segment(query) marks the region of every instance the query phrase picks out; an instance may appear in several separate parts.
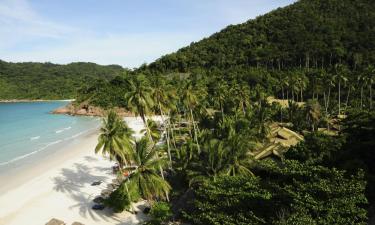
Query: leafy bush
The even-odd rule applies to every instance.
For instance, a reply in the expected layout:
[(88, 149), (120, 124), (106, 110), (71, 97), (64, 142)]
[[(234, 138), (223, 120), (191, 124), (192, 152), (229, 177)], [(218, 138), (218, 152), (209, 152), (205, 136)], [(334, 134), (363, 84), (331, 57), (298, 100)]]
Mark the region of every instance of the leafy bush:
[(184, 213), (186, 219), (195, 224), (222, 224), (226, 225), (239, 224), (315, 224), (323, 225), (328, 224), (366, 224), (367, 218), (365, 206), (367, 202), (364, 192), (366, 183), (362, 172), (354, 176), (346, 177), (345, 172), (317, 165), (304, 164), (295, 160), (286, 160), (281, 166), (271, 162), (263, 162), (259, 169), (258, 173), (262, 175), (262, 179), (254, 177), (219, 177), (216, 182), (208, 181), (195, 191), (194, 211)]
[(170, 206), (167, 202), (156, 202), (152, 207), (150, 212), (151, 220), (145, 223), (145, 225), (155, 225), (166, 224), (167, 221), (171, 218), (172, 214), (172, 212)]
[[(112, 208), (115, 212), (122, 212), (122, 211), (131, 209), (131, 202), (136, 202), (140, 197), (137, 187), (134, 183), (128, 182), (123, 182), (115, 191), (110, 194), (109, 198), (104, 201), (105, 205)], [(129, 190), (129, 193), (126, 191)], [(130, 196), (130, 201), (129, 199)]]

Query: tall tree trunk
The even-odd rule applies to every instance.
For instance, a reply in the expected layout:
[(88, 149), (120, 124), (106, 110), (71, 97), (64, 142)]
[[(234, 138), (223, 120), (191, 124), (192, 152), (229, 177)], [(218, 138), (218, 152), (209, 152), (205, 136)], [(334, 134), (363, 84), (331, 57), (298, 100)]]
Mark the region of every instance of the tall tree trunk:
[(220, 105), (222, 116), (223, 121), (224, 119), (224, 112), (223, 105), (221, 102)]
[(169, 138), (169, 133), (168, 131), (170, 126), (169, 119), (169, 117), (167, 122), (164, 116), (164, 113), (163, 113), (160, 101), (159, 100), (158, 107), (159, 105), (159, 110), (161, 114), (162, 120), (165, 125), (166, 129), (165, 127), (166, 136), (167, 146), (168, 153), (169, 163), (170, 168), (172, 168), (172, 163), (170, 147)]
[(360, 100), (360, 104), (361, 104), (360, 108), (362, 111), (363, 105), (363, 84), (361, 87), (361, 92), (360, 96), (361, 94)]
[(190, 107), (190, 112), (193, 125), (195, 140), (197, 145), (198, 151), (199, 153), (200, 151), (200, 146), (198, 140), (197, 128), (196, 127), (194, 118), (193, 113), (191, 108)]
[(330, 100), (331, 91), (331, 87), (329, 87), (328, 95), (327, 104), (327, 112), (328, 112)]
[(371, 81), (369, 87), (370, 91), (369, 89), (370, 95), (370, 100), (369, 105), (370, 103), (370, 109), (372, 109), (372, 83)]
[(351, 87), (349, 87), (347, 97), (346, 99), (345, 110), (346, 111), (348, 107), (349, 97), (350, 97)]
[(323, 98), (325, 110), (326, 115), (328, 113), (327, 100), (326, 93), (324, 90), (323, 94)]
[(170, 130), (172, 139), (172, 141), (174, 148), (177, 148), (176, 141), (174, 133), (175, 128), (175, 124), (171, 122), (171, 126), (172, 126)]
[(292, 90), (292, 97), (293, 101), (295, 101), (294, 92), (294, 90)]
[(338, 113), (340, 116), (341, 112), (341, 79), (339, 78), (338, 93)]

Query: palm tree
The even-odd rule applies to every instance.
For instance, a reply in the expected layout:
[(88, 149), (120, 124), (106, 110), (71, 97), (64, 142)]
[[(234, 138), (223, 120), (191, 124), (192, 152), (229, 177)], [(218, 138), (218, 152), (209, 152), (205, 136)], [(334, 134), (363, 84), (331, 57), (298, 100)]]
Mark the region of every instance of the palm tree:
[(338, 115), (342, 114), (341, 113), (341, 86), (342, 82), (346, 82), (347, 80), (347, 74), (348, 70), (345, 65), (340, 64), (336, 64), (335, 67), (335, 73), (336, 71), (335, 79), (337, 80), (338, 84)]
[(365, 75), (363, 74), (362, 74), (358, 76), (358, 83), (360, 87), (360, 107), (361, 111), (363, 107), (363, 94), (364, 88), (367, 84), (367, 80)]
[(203, 145), (203, 149), (200, 155), (201, 159), (192, 163), (191, 164), (192, 170), (187, 170), (187, 174), (190, 179), (189, 184), (191, 185), (198, 184), (204, 181), (206, 177), (210, 177), (215, 181), (218, 175), (224, 170), (225, 166), (225, 157), (226, 151), (225, 147), (224, 142), (213, 138), (206, 141)]
[(132, 136), (133, 132), (117, 115), (114, 111), (110, 111), (105, 119), (103, 119), (103, 125), (100, 131), (101, 133), (98, 138), (98, 143), (95, 149), (95, 154), (101, 151), (103, 155), (108, 155), (111, 160), (116, 160), (119, 164), (121, 169), (130, 159), (131, 147), (133, 140)]
[(308, 100), (306, 104), (306, 114), (307, 120), (311, 122), (312, 127), (312, 131), (315, 131), (315, 129), (321, 117), (321, 110), (319, 102), (316, 100)]
[(222, 114), (222, 117), (224, 117), (224, 104), (227, 98), (227, 93), (229, 88), (227, 84), (223, 81), (221, 81), (215, 86), (214, 93), (214, 104), (218, 104), (220, 110)]
[(200, 148), (198, 140), (198, 135), (197, 126), (195, 122), (193, 110), (195, 109), (198, 104), (198, 95), (196, 90), (193, 86), (191, 82), (188, 82), (185, 87), (182, 93), (182, 101), (187, 110), (189, 111), (190, 115), (190, 123), (194, 124), (193, 125), (194, 133), (194, 138), (196, 142), (198, 150), (199, 152), (200, 150)]
[(132, 161), (136, 168), (134, 171), (132, 171), (129, 177), (129, 182), (134, 182), (138, 187), (138, 189), (142, 197), (150, 201), (156, 199), (168, 199), (168, 194), (171, 189), (171, 187), (158, 173), (159, 168), (165, 165), (165, 160), (157, 156), (158, 152), (153, 144), (146, 138), (142, 138), (142, 139), (134, 143), (134, 149), (132, 152)]
[(300, 90), (300, 101), (303, 102), (303, 91), (306, 89), (308, 80), (304, 73), (298, 73), (296, 79), (296, 84), (298, 87), (299, 92)]
[(246, 113), (246, 109), (250, 104), (250, 100), (249, 102), (250, 96), (250, 89), (248, 85), (240, 84), (235, 83), (231, 89), (231, 91), (229, 92), (233, 93), (233, 100), (238, 108), (238, 109), (242, 110), (244, 116)]
[[(170, 116), (170, 112), (176, 108), (175, 99), (176, 101), (176, 94), (174, 90), (165, 84), (162, 80), (158, 80), (153, 88), (153, 91), (152, 96), (155, 103), (158, 109), (157, 109), (160, 113), (165, 126), (166, 140), (169, 159), (169, 165), (172, 169), (172, 162), (170, 146), (170, 133), (171, 127)], [(167, 112), (167, 118), (165, 118), (164, 113), (165, 112)]]
[(372, 108), (372, 87), (375, 80), (375, 70), (374, 66), (371, 65), (366, 68), (366, 82), (368, 86), (369, 90), (369, 104), (371, 110)]
[[(330, 101), (331, 89), (333, 87), (335, 87), (335, 83), (334, 78), (331, 74), (327, 73), (324, 73), (323, 76), (324, 83), (325, 85), (324, 98), (325, 109), (325, 113), (328, 114), (329, 105)], [(327, 94), (326, 92), (327, 90)]]
[(252, 176), (253, 174), (249, 168), (252, 162), (251, 158), (248, 154), (251, 147), (250, 142), (247, 142), (245, 138), (239, 135), (234, 136), (234, 137), (223, 140), (219, 140), (215, 138), (207, 138), (202, 147), (202, 151), (199, 156), (200, 160), (191, 161), (191, 170), (187, 170), (187, 174), (190, 179), (190, 185), (198, 184), (204, 181), (206, 177), (212, 178), (214, 182), (219, 175), (223, 175), (236, 176), (240, 175), (245, 176)]
[[(144, 77), (142, 76), (138, 76), (137, 78), (133, 79), (130, 83), (130, 90), (125, 94), (124, 98), (128, 106), (131, 110), (137, 116), (139, 115), (142, 119), (148, 131), (147, 125), (148, 126), (146, 119), (147, 114), (148, 114), (153, 106), (154, 103), (152, 97), (152, 89), (146, 81)], [(149, 138), (153, 143), (153, 140), (150, 134), (148, 133)]]
[(247, 176), (252, 176), (254, 175), (249, 168), (252, 162), (251, 158), (248, 153), (250, 149), (254, 147), (254, 144), (248, 141), (248, 137), (244, 137), (241, 135), (236, 135), (226, 140), (226, 144), (228, 147), (226, 158), (227, 159), (226, 163), (225, 174), (232, 176), (240, 175)]
[(141, 133), (148, 134), (152, 137), (152, 140), (156, 140), (156, 141), (160, 140), (161, 136), (161, 135), (158, 124), (153, 120), (152, 119), (148, 119), (147, 121), (147, 125), (143, 130), (142, 128)]
[(177, 168), (182, 171), (186, 170), (190, 163), (198, 154), (199, 153), (195, 150), (197, 149), (195, 142), (190, 138), (189, 139), (185, 141), (181, 147), (177, 148), (174, 149), (174, 153), (176, 160)]
[(348, 82), (347, 84), (348, 90), (346, 100), (345, 107), (345, 111), (347, 110), (349, 102), (350, 95), (352, 91), (355, 91), (355, 86), (354, 82)]

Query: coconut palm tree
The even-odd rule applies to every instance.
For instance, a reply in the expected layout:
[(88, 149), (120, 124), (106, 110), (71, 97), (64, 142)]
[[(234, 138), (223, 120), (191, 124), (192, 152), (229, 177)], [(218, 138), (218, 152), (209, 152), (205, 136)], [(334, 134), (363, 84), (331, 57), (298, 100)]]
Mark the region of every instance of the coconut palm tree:
[(241, 135), (237, 135), (232, 137), (231, 137), (226, 140), (226, 146), (228, 146), (226, 156), (226, 164), (224, 172), (228, 175), (233, 176), (239, 175), (248, 176), (252, 176), (254, 175), (249, 168), (253, 161), (249, 155), (249, 151), (253, 148), (255, 144), (249, 141), (248, 142), (249, 137), (244, 137)]
[(335, 81), (333, 76), (331, 75), (333, 74), (325, 73), (323, 75), (323, 80), (325, 85), (325, 90), (323, 94), (325, 107), (325, 113), (328, 114), (329, 105), (330, 105), (331, 88), (335, 87)]
[(366, 82), (368, 86), (369, 92), (369, 104), (371, 110), (372, 108), (372, 88), (373, 84), (375, 81), (375, 70), (374, 66), (371, 65), (366, 68)]
[(336, 64), (335, 67), (335, 71), (336, 73), (334, 77), (335, 77), (336, 81), (338, 84), (338, 115), (342, 114), (341, 113), (341, 86), (343, 82), (347, 83), (347, 75), (348, 71), (347, 67), (341, 64)]
[[(146, 119), (147, 114), (150, 113), (151, 110), (154, 104), (152, 97), (152, 89), (146, 80), (143, 76), (138, 76), (130, 82), (130, 89), (124, 96), (124, 98), (127, 104), (130, 109), (136, 116), (140, 116), (141, 117), (148, 131), (147, 125), (148, 126)], [(148, 133), (149, 138), (153, 142), (152, 136)]]
[(194, 133), (194, 138), (196, 142), (198, 150), (199, 152), (200, 150), (200, 146), (198, 140), (198, 130), (194, 116), (193, 110), (197, 107), (199, 97), (196, 89), (192, 84), (191, 82), (187, 82), (184, 89), (182, 92), (182, 101), (186, 109), (189, 111), (190, 114), (189, 119), (191, 124), (192, 122)]
[(215, 181), (218, 175), (224, 170), (225, 166), (225, 157), (226, 151), (225, 147), (224, 142), (214, 138), (208, 140), (203, 144), (202, 151), (200, 155), (200, 160), (191, 163), (191, 170), (188, 170), (187, 173), (189, 180), (189, 184), (192, 185), (198, 184), (203, 182), (206, 177), (210, 177)]
[(300, 101), (303, 102), (303, 92), (306, 88), (307, 86), (308, 80), (304, 73), (298, 73), (296, 79), (296, 84), (300, 93)]
[[(164, 123), (166, 136), (167, 147), (169, 159), (169, 165), (172, 169), (172, 162), (170, 146), (170, 134), (171, 128), (170, 113), (171, 111), (176, 109), (176, 95), (175, 91), (164, 83), (163, 80), (157, 80), (159, 81), (154, 84), (153, 90), (152, 97), (155, 103), (156, 109), (160, 112), (162, 119)], [(165, 112), (167, 115), (167, 117), (165, 117)]]
[(207, 138), (205, 142), (202, 145), (202, 151), (198, 160), (191, 162), (191, 170), (187, 170), (190, 185), (198, 184), (204, 182), (205, 178), (210, 177), (215, 181), (219, 175), (223, 175), (236, 176), (240, 175), (245, 176), (252, 176), (253, 174), (249, 168), (252, 162), (251, 158), (248, 154), (251, 149), (250, 142), (247, 142), (247, 139), (239, 135), (223, 140), (219, 140), (215, 138)]
[(100, 152), (104, 155), (107, 155), (111, 158), (109, 159), (118, 161), (121, 169), (124, 165), (124, 164), (130, 161), (131, 147), (133, 140), (132, 136), (133, 132), (117, 115), (114, 111), (110, 111), (107, 116), (107, 117), (103, 119), (103, 124), (100, 130), (100, 134), (98, 138), (98, 143), (95, 149), (95, 154)]
[(314, 132), (321, 117), (321, 108), (319, 102), (316, 100), (308, 100), (306, 104), (306, 114), (307, 120), (311, 122), (312, 130)]
[(233, 99), (234, 103), (238, 110), (242, 110), (244, 116), (246, 113), (246, 109), (250, 104), (250, 89), (248, 85), (243, 84), (239, 84), (235, 83), (232, 87), (230, 91), (230, 93), (233, 93)]
[(346, 99), (345, 108), (344, 110), (346, 111), (348, 107), (349, 103), (350, 94), (353, 93), (351, 92), (356, 90), (355, 87), (356, 87), (354, 82), (348, 82), (347, 85), (348, 89)]
[(150, 119), (148, 119), (147, 122), (147, 126), (145, 126), (145, 128), (140, 131), (141, 133), (146, 134), (151, 134), (149, 135), (153, 138), (151, 139), (157, 141), (160, 140), (161, 136), (160, 130), (158, 125), (154, 120)]
[(151, 201), (155, 199), (168, 199), (168, 195), (171, 187), (158, 173), (159, 168), (165, 166), (166, 164), (165, 160), (157, 156), (158, 151), (152, 143), (146, 138), (142, 138), (141, 140), (135, 142), (134, 146), (134, 150), (132, 152), (132, 161), (136, 168), (134, 171), (132, 171), (129, 177), (129, 182), (134, 182), (137, 186), (140, 193), (143, 198)]
[(360, 87), (360, 108), (362, 111), (363, 105), (363, 96), (364, 88), (367, 84), (367, 82), (366, 75), (364, 74), (360, 74), (362, 75), (359, 75), (357, 79), (358, 83), (358, 84)]
[(217, 85), (215, 86), (214, 93), (214, 102), (215, 106), (217, 104), (221, 112), (223, 118), (224, 116), (224, 104), (227, 98), (227, 95), (229, 87), (224, 81), (219, 81)]

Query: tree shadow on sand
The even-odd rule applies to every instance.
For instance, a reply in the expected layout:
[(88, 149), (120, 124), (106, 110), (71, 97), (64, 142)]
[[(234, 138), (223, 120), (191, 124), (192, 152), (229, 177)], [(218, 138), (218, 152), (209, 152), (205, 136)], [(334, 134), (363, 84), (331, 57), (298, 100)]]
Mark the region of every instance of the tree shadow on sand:
[(107, 177), (105, 176), (92, 175), (92, 170), (91, 172), (90, 168), (85, 165), (76, 163), (75, 165), (74, 163), (74, 168), (69, 169), (63, 168), (60, 176), (54, 178), (54, 190), (61, 192), (67, 193), (78, 192), (86, 185), (91, 185), (92, 182), (97, 181), (103, 181), (103, 182), (107, 180)]
[[(89, 218), (94, 221), (104, 221), (119, 225), (134, 224), (138, 221), (143, 221), (146, 217), (142, 212), (143, 210), (142, 205), (136, 207), (139, 212), (137, 215), (130, 214), (124, 218), (124, 214), (120, 216), (108, 208), (99, 211), (91, 209), (94, 204), (93, 199), (99, 195), (101, 191), (105, 189), (107, 185), (111, 182), (108, 177), (109, 176), (95, 175), (96, 174), (111, 173), (111, 168), (96, 166), (98, 167), (89, 167), (84, 164), (80, 164), (76, 163), (72, 168), (65, 168), (61, 170), (61, 174), (57, 177), (54, 178), (54, 191), (61, 192), (66, 194), (75, 202), (68, 208), (74, 210), (78, 210), (79, 215), (85, 218)], [(91, 184), (96, 181), (102, 181), (103, 183), (97, 186), (91, 186)], [(89, 190), (86, 192), (83, 190)]]

